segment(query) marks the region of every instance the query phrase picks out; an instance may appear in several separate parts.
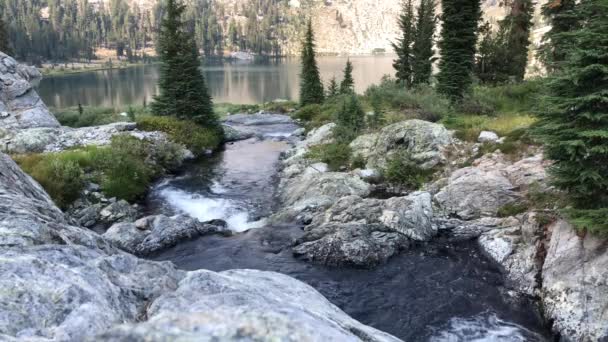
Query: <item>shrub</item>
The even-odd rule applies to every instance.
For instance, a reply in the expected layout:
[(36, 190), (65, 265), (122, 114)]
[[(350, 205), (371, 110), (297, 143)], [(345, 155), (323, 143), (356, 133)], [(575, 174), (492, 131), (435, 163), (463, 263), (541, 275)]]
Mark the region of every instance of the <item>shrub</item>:
[[(131, 121), (136, 117), (149, 115), (146, 109), (140, 106), (130, 107), (124, 111), (119, 109), (100, 107), (88, 107), (84, 106), (82, 115), (77, 107), (72, 107), (60, 110), (61, 111), (55, 111), (55, 116), (60, 123), (65, 126), (78, 128), (102, 125), (118, 122)], [(123, 111), (129, 114), (127, 117), (120, 115)]]
[(114, 136), (109, 147), (91, 146), (57, 153), (14, 156), (15, 161), (28, 173), (41, 184), (53, 199), (57, 205), (64, 209), (79, 197), (87, 181), (101, 184), (102, 189), (106, 195), (132, 201), (146, 193), (152, 179), (175, 167), (181, 159), (179, 147), (172, 143), (154, 143), (126, 135)]
[(412, 161), (408, 153), (404, 152), (399, 152), (387, 161), (387, 165), (382, 174), (384, 179), (391, 184), (395, 184), (402, 185), (410, 189), (418, 189), (425, 183), (430, 181), (435, 170), (428, 170), (420, 168), (417, 163)]
[(223, 134), (217, 130), (203, 127), (187, 120), (180, 120), (176, 118), (167, 116), (148, 116), (139, 118), (137, 122), (138, 128), (145, 131), (160, 131), (165, 133), (170, 137), (172, 141), (182, 144), (196, 154), (200, 154), (207, 150), (212, 150), (217, 148), (221, 143), (223, 138)]
[(357, 169), (357, 168), (361, 169), (365, 169), (366, 167), (366, 161), (364, 157), (362, 155), (358, 154), (352, 158), (351, 163), (351, 168), (353, 169)]
[(332, 171), (338, 171), (344, 167), (348, 167), (351, 155), (351, 150), (348, 144), (342, 143), (331, 143), (311, 147), (310, 151), (306, 157), (310, 159), (328, 164), (329, 169)]
[(510, 203), (505, 205), (498, 209), (497, 214), (497, 216), (502, 218), (514, 216), (525, 212), (528, 210), (528, 205), (524, 203), (516, 202), (514, 203)]
[(508, 136), (513, 132), (527, 129), (536, 122), (536, 118), (527, 114), (508, 114), (497, 117), (472, 115), (450, 115), (441, 121), (449, 129), (456, 130), (456, 136), (460, 139), (468, 141), (476, 141), (481, 131), (487, 130), (496, 132), (499, 136)]

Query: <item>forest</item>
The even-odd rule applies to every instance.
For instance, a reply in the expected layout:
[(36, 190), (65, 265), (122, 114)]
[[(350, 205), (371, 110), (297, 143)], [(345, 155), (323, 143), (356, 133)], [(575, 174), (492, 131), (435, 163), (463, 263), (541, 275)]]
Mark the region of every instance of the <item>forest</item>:
[[(101, 48), (111, 50), (114, 57), (132, 62), (148, 60), (153, 54), (161, 19), (165, 10), (161, 1), (148, 8), (132, 4), (127, 0), (98, 1), (94, 0), (0, 0), (0, 40), (5, 39), (8, 43), (10, 52), (21, 60), (37, 64), (46, 62), (89, 61), (96, 58), (96, 51)], [(284, 0), (254, 0), (245, 5), (225, 6), (222, 2), (211, 0), (195, 0), (189, 3), (184, 14), (184, 19), (195, 38), (197, 44), (207, 57), (223, 55), (225, 51), (246, 51), (261, 55), (276, 56), (281, 55), (280, 41), (286, 38), (281, 28), (288, 17), (282, 14), (287, 5)]]

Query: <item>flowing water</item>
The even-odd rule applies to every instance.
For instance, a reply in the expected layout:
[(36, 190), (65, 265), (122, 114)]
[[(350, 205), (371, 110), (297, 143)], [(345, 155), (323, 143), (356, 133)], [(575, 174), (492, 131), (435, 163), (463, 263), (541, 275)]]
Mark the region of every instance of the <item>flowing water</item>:
[(240, 232), (231, 237), (208, 236), (185, 242), (152, 257), (157, 260), (170, 260), (185, 270), (207, 269), (218, 271), (237, 268), (247, 268), (281, 272), (306, 282), (347, 313), (362, 322), (410, 341), (546, 341), (548, 336), (531, 303), (511, 298), (506, 292), (502, 275), (497, 267), (481, 254), (475, 241), (453, 241), (447, 236), (440, 237), (432, 242), (419, 245), (393, 258), (386, 264), (372, 270), (324, 267), (307, 263), (294, 258), (289, 247), (293, 240), (302, 234), (301, 228), (295, 225), (265, 226), (263, 218), (271, 213), (275, 203), (273, 195), (277, 182), (276, 173), (279, 153), (289, 147), (287, 142), (278, 141), (277, 137), (288, 137), (296, 127), (292, 125), (272, 125), (256, 127), (267, 139), (252, 139), (227, 145), (225, 150), (188, 166), (182, 174), (163, 181), (155, 186), (148, 201), (149, 211), (169, 213), (185, 212), (201, 220), (224, 219), (234, 231)]
[[(39, 85), (37, 91), (48, 106), (57, 109), (79, 105), (123, 108), (130, 105), (141, 105), (145, 102), (150, 103), (158, 90), (157, 83), (159, 75), (159, 68), (156, 64), (123, 69), (107, 70), (44, 78)], [(215, 102), (219, 103), (226, 102), (242, 104), (256, 104), (278, 99), (298, 100), (300, 63), (298, 58), (286, 58), (282, 59), (254, 62), (232, 61), (207, 62), (202, 69)], [(350, 58), (354, 66), (354, 77), (357, 91), (362, 92), (373, 84), (377, 84), (385, 74), (394, 74), (392, 67), (393, 56), (363, 56)], [(333, 77), (340, 79), (347, 57), (318, 57), (318, 63), (322, 77), (326, 83)]]

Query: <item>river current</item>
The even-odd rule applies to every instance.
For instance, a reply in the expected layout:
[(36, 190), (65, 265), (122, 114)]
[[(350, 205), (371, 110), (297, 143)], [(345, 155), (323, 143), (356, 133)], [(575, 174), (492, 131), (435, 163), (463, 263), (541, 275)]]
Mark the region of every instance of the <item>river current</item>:
[(386, 264), (373, 269), (335, 268), (315, 265), (299, 260), (292, 255), (290, 245), (303, 231), (296, 225), (266, 226), (264, 218), (271, 214), (275, 204), (274, 191), (278, 182), (277, 170), (280, 153), (289, 148), (288, 138), (298, 126), (281, 124), (256, 127), (259, 137), (226, 145), (224, 150), (188, 165), (182, 173), (159, 182), (150, 193), (147, 206), (150, 213), (186, 213), (203, 221), (223, 218), (235, 233), (232, 237), (208, 236), (185, 242), (151, 257), (156, 260), (171, 260), (177, 267), (188, 270), (205, 269), (216, 271), (239, 268), (257, 269), (284, 273), (307, 283), (315, 288), (333, 303), (357, 320), (408, 341), (548, 341), (549, 336), (538, 315), (535, 307), (530, 301), (512, 297), (506, 288), (499, 268), (482, 254), (475, 241), (456, 241), (447, 236), (441, 236), (431, 242), (417, 245), (393, 258)]

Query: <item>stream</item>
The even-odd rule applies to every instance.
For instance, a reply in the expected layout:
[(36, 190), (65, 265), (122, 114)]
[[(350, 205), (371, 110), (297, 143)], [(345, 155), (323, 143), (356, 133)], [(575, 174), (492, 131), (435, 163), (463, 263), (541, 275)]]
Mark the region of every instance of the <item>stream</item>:
[(441, 236), (426, 244), (420, 244), (393, 258), (386, 264), (373, 269), (336, 268), (314, 265), (294, 258), (289, 247), (293, 240), (303, 233), (298, 225), (268, 226), (263, 218), (271, 214), (275, 204), (274, 191), (278, 182), (277, 170), (280, 153), (290, 147), (291, 134), (298, 126), (282, 123), (247, 127), (255, 130), (260, 137), (228, 144), (223, 151), (189, 164), (181, 174), (163, 180), (154, 186), (147, 201), (148, 212), (168, 214), (186, 213), (202, 221), (221, 219), (226, 221), (230, 229), (238, 233), (230, 237), (220, 236), (207, 236), (185, 242), (151, 256), (155, 260), (171, 260), (177, 267), (187, 270), (206, 269), (217, 271), (239, 268), (246, 268), (280, 272), (296, 278), (314, 287), (329, 300), (357, 320), (408, 341), (549, 341), (550, 337), (531, 302), (509, 296), (500, 269), (482, 254), (475, 241), (452, 241), (449, 236)]

